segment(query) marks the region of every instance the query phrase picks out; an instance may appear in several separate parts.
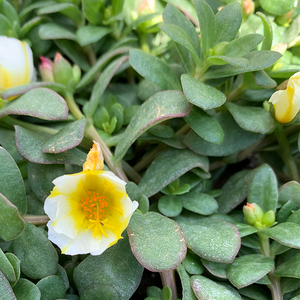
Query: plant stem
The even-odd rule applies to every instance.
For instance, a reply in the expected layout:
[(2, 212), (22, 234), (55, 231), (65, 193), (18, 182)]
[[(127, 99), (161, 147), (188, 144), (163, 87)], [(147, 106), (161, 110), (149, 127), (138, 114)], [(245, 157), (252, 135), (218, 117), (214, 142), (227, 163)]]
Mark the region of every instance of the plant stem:
[(34, 225), (41, 225), (48, 224), (46, 223), (50, 220), (48, 216), (46, 215), (26, 215), (22, 218), (24, 218), (24, 221), (30, 223)]
[(291, 179), (299, 182), (299, 175), (296, 163), (293, 158), (287, 138), (284, 130), (282, 125), (278, 124), (275, 129), (275, 133), (280, 147), (281, 153), (282, 158), (288, 169), (289, 174)]
[(171, 299), (173, 300), (177, 298), (177, 291), (175, 279), (175, 274), (174, 269), (173, 271), (169, 271), (161, 272), (160, 273), (161, 278), (163, 287), (165, 286), (169, 286), (172, 292), (172, 297)]
[[(273, 268), (268, 274), (269, 280), (271, 281), (271, 285), (268, 285), (272, 295), (272, 300), (281, 300), (283, 299), (281, 291), (280, 281), (280, 277), (278, 277), (274, 274), (275, 270), (275, 268)], [(266, 235), (258, 233), (258, 236), (260, 240), (261, 246), (261, 250), (262, 254), (268, 257), (272, 257), (270, 253), (270, 248), (269, 239)]]
[(47, 127), (28, 123), (8, 116), (5, 117), (0, 120), (3, 121), (5, 124), (10, 125), (12, 126), (17, 125), (29, 130), (44, 132), (52, 134), (52, 135), (57, 133), (59, 131), (56, 129)]
[[(96, 141), (100, 146), (103, 153), (103, 155), (105, 162), (112, 172), (113, 172), (123, 180), (128, 182), (128, 179), (123, 170), (121, 165), (115, 166), (113, 162), (112, 161), (112, 154), (110, 150), (102, 139), (98, 133), (96, 129), (93, 124), (89, 125), (89, 123), (85, 132), (85, 136), (90, 139)], [(84, 118), (84, 116), (80, 110), (75, 102), (73, 95), (69, 92), (65, 92), (65, 98), (71, 112), (74, 116), (76, 119), (80, 119)]]

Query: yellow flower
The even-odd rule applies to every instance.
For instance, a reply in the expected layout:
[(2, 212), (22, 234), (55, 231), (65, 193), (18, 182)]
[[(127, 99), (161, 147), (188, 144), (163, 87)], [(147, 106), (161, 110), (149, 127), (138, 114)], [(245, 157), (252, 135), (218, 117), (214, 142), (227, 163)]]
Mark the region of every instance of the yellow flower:
[(71, 175), (66, 175), (56, 178), (53, 182), (55, 186), (49, 197), (45, 200), (44, 209), (50, 220), (47, 225), (49, 230), (48, 235), (49, 239), (60, 247), (63, 253), (71, 255), (90, 253), (93, 255), (98, 255), (117, 242), (128, 225), (131, 215), (139, 204), (135, 201), (132, 202), (126, 193), (125, 187), (126, 183), (111, 172), (103, 170), (103, 159), (99, 144), (95, 143), (93, 147), (89, 153), (82, 172)]
[(18, 40), (14, 38), (4, 36), (0, 36), (0, 92), (13, 87), (27, 84), (31, 82), (33, 78), (34, 74), (33, 56), (30, 48), (27, 43)]
[(275, 111), (275, 117), (278, 122), (283, 123), (287, 123), (294, 119), (300, 109), (300, 72), (297, 72), (289, 79), (286, 90), (280, 90), (274, 93), (271, 97), (269, 101), (273, 103)]

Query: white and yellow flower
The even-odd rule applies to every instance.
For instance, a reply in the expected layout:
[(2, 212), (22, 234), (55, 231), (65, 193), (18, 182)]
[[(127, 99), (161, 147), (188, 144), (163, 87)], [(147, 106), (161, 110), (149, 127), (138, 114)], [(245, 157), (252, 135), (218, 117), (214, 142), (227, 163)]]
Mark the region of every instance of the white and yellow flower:
[(30, 83), (32, 81), (34, 74), (33, 56), (30, 48), (27, 43), (11, 37), (0, 36), (0, 92), (10, 88)]
[(286, 89), (277, 91), (271, 96), (269, 102), (273, 103), (275, 111), (275, 117), (278, 122), (283, 123), (287, 123), (293, 120), (299, 111), (300, 109), (300, 72), (296, 72), (289, 80)]
[(117, 242), (128, 225), (131, 215), (139, 204), (135, 201), (132, 202), (126, 193), (125, 187), (126, 183), (111, 172), (103, 170), (103, 160), (101, 151), (99, 146), (96, 142), (89, 153), (86, 162), (83, 167), (83, 171), (79, 173), (71, 175), (66, 175), (56, 178), (53, 182), (55, 186), (51, 194), (46, 200), (44, 206), (45, 212), (49, 216), (50, 220), (47, 225), (49, 230), (48, 235), (49, 239), (60, 247), (63, 253), (71, 255), (90, 253), (93, 255), (98, 255)]

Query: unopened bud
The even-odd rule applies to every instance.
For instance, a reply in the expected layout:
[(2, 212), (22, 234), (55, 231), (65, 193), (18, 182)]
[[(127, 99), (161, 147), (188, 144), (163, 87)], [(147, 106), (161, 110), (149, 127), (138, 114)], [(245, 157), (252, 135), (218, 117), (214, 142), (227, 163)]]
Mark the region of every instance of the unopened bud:
[(261, 227), (262, 223), (262, 219), (264, 214), (262, 209), (255, 203), (247, 203), (247, 205), (243, 207), (244, 219), (246, 223), (255, 227)]
[(73, 72), (71, 64), (58, 53), (57, 53), (54, 60), (53, 69), (53, 74), (55, 82), (68, 86), (69, 84), (73, 79)]
[(253, 1), (251, 0), (244, 0), (242, 3), (242, 8), (243, 18), (246, 19), (252, 14), (253, 14), (253, 13), (255, 9), (255, 5)]
[(40, 57), (41, 63), (39, 66), (40, 73), (43, 81), (48, 82), (54, 82), (53, 71), (53, 64), (51, 60), (45, 57), (41, 56)]
[(270, 210), (266, 212), (263, 216), (262, 221), (262, 225), (266, 225), (264, 226), (269, 227), (273, 225), (275, 221), (275, 212), (272, 210)]
[(76, 85), (79, 81), (81, 77), (81, 70), (78, 65), (74, 65), (72, 70), (73, 72), (74, 85)]
[(222, 42), (214, 46), (213, 50), (212, 48), (212, 53), (210, 53), (214, 56), (215, 55), (225, 55), (228, 48), (229, 43), (227, 42)]

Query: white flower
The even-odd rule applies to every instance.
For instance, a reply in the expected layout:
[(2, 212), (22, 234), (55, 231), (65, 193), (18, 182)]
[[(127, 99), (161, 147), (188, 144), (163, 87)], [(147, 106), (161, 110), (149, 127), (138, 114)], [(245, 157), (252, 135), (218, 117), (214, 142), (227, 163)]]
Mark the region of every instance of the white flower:
[(47, 225), (49, 230), (48, 235), (49, 239), (60, 247), (63, 253), (71, 255), (90, 253), (93, 255), (98, 255), (117, 242), (128, 225), (131, 215), (139, 204), (135, 201), (132, 202), (126, 193), (125, 187), (126, 183), (111, 172), (103, 170), (103, 162), (101, 163), (99, 159), (99, 145), (94, 145), (89, 154), (82, 172), (71, 175), (66, 175), (56, 178), (53, 182), (55, 186), (51, 194), (46, 200), (44, 206), (45, 212), (49, 216), (50, 220)]
[(0, 92), (13, 87), (27, 84), (31, 82), (33, 78), (34, 74), (33, 56), (30, 48), (26, 42), (23, 42), (14, 38), (4, 36), (0, 36)]

